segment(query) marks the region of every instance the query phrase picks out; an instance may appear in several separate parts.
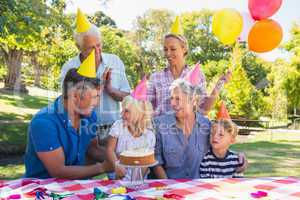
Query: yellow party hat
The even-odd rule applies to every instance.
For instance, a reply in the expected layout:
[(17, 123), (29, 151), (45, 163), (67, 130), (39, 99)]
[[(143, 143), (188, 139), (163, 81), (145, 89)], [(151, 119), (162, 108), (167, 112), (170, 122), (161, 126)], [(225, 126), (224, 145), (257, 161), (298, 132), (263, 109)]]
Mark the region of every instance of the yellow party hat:
[(95, 50), (93, 49), (92, 51), (86, 59), (82, 62), (77, 71), (77, 73), (81, 75), (82, 76), (89, 78), (96, 78), (96, 72), (95, 55)]
[(177, 35), (183, 35), (183, 30), (181, 25), (180, 18), (179, 16), (176, 16), (176, 18), (173, 24), (172, 25), (171, 29), (171, 33)]
[(78, 33), (86, 32), (87, 31), (91, 28), (91, 24), (90, 23), (86, 17), (78, 7), (77, 14), (76, 25), (77, 25), (76, 29)]

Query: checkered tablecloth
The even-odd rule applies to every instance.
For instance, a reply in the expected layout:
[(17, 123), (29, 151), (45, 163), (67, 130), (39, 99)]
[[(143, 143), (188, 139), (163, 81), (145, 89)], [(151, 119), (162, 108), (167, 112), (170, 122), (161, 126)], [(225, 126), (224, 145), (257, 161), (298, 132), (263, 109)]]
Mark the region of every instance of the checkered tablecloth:
[[(177, 194), (181, 196), (185, 199), (193, 199), (198, 200), (202, 199), (209, 200), (213, 200), (240, 199), (238, 200), (254, 199), (250, 194), (260, 191), (267, 192), (268, 196), (260, 199), (277, 199), (279, 200), (300, 199), (300, 178), (290, 177), (269, 177), (265, 178), (255, 178), (233, 179), (222, 179), (170, 180), (147, 180), (143, 189), (139, 188), (138, 190), (130, 189), (128, 190), (128, 194), (132, 197), (146, 197), (155, 199), (161, 197), (165, 194)], [(111, 193), (111, 189), (124, 185), (125, 183), (121, 181), (101, 180), (71, 180), (49, 179), (44, 180), (36, 179), (18, 179), (20, 180), (6, 181), (0, 181), (0, 199), (8, 199), (8, 197), (15, 194), (20, 195), (22, 199), (35, 199), (25, 194), (27, 194), (37, 188), (45, 188), (49, 191), (59, 193), (73, 193), (73, 195), (65, 199), (73, 200), (82, 199), (94, 199), (93, 190), (96, 187), (107, 193)]]

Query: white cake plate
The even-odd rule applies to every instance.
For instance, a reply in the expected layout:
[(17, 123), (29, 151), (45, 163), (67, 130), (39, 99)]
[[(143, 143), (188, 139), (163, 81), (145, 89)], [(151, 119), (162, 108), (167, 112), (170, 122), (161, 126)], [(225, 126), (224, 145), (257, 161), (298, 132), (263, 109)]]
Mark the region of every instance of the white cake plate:
[(158, 164), (158, 160), (153, 163), (148, 165), (125, 165), (120, 163), (120, 161), (117, 161), (116, 164), (121, 166), (127, 168), (128, 172), (130, 175), (130, 180), (128, 181), (125, 180), (121, 181), (121, 184), (127, 186), (125, 187), (131, 188), (137, 190), (139, 190), (147, 187), (147, 183), (145, 183), (145, 177), (144, 177), (142, 172), (142, 168), (150, 167), (154, 166)]

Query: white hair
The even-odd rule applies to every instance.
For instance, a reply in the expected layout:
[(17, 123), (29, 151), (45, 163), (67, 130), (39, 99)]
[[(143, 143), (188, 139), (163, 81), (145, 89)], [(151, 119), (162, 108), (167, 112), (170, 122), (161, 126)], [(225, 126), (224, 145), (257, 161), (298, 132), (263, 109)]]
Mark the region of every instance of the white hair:
[(101, 33), (98, 27), (93, 24), (91, 24), (91, 28), (87, 31), (85, 32), (79, 33), (75, 31), (74, 34), (74, 38), (76, 43), (79, 47), (80, 49), (82, 46), (84, 37), (89, 36), (93, 36), (97, 37), (101, 42)]
[(170, 89), (171, 92), (178, 88), (179, 89), (184, 93), (191, 97), (193, 96), (194, 92), (194, 90), (191, 84), (187, 81), (183, 79), (179, 78), (179, 79), (174, 80), (171, 85), (169, 89)]
[(194, 111), (199, 111), (201, 103), (202, 105), (205, 92), (204, 94), (202, 87), (196, 86), (192, 86), (187, 80), (179, 78), (173, 81), (169, 89), (170, 89), (170, 92), (172, 92), (176, 89), (179, 89), (192, 100), (192, 104), (194, 109)]

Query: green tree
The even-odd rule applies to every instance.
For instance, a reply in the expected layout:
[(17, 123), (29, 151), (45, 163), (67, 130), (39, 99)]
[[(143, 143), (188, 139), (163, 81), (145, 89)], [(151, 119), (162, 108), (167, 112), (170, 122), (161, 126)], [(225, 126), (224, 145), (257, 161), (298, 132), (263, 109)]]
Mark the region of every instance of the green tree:
[(246, 73), (242, 66), (238, 65), (234, 71), (233, 70), (232, 79), (225, 87), (225, 91), (223, 95), (229, 100), (230, 104), (229, 110), (232, 115), (237, 116), (242, 116), (251, 119), (257, 119), (263, 113), (264, 103), (261, 93), (255, 89), (248, 78)]
[(38, 61), (39, 63), (42, 67), (43, 75), (41, 78), (41, 86), (45, 88), (52, 89), (58, 89), (60, 86), (60, 82), (59, 80), (61, 68), (62, 68), (63, 64), (73, 57), (78, 53), (78, 51), (77, 47), (76, 47), (72, 37), (64, 38), (62, 35), (64, 34), (62, 30), (61, 31), (57, 31), (57, 33), (56, 37), (54, 37), (52, 42), (47, 51), (40, 51), (39, 54)]
[(128, 39), (127, 33), (119, 29), (108, 26), (103, 26), (102, 25), (101, 30), (103, 37), (103, 51), (108, 53), (112, 53), (118, 55), (124, 63), (126, 70), (127, 78), (128, 78), (131, 85), (131, 86), (135, 85), (139, 78), (137, 73), (136, 70), (138, 59), (137, 51), (137, 47)]
[(270, 69), (270, 73), (268, 73), (268, 76), (269, 86), (267, 89), (268, 96), (265, 97), (268, 103), (267, 107), (264, 108), (269, 111), (268, 114), (272, 119), (281, 120), (286, 120), (287, 118), (287, 110), (288, 106), (287, 104), (288, 102), (287, 95), (284, 84), (286, 82), (286, 78), (288, 74), (288, 70), (289, 66), (284, 60), (277, 59), (274, 63), (271, 64)]
[[(1, 8), (3, 12), (0, 22), (3, 28), (0, 34), (0, 50), (4, 55), (4, 59), (8, 70), (5, 80), (5, 88), (9, 90), (27, 91), (21, 77), (21, 68), (23, 59), (26, 54), (30, 54), (32, 52), (38, 52), (41, 47), (47, 42), (49, 35), (45, 34), (45, 28), (49, 27), (53, 27), (51, 34), (54, 34), (55, 30), (54, 28), (59, 26), (63, 23), (63, 18), (57, 18), (57, 16), (61, 16), (62, 12), (61, 12), (65, 5), (63, 0), (58, 0), (50, 1), (46, 2), (41, 0), (26, 0), (22, 1), (10, 0), (4, 0)], [(53, 26), (57, 24), (60, 25)]]
[(300, 106), (300, 54), (300, 22), (294, 24), (290, 32), (291, 32), (291, 38), (284, 46), (284, 48), (292, 54), (291, 59), (290, 65), (286, 79), (284, 83), (284, 87), (285, 87), (287, 93), (289, 106), (289, 110), (293, 110), (293, 111), (295, 115), (298, 108), (299, 110)]
[[(65, 0), (54, 0), (49, 3), (48, 9), (51, 11), (51, 18), (48, 24), (42, 27), (41, 38), (34, 43), (36, 47), (27, 52), (26, 55), (28, 57), (28, 61), (32, 66), (34, 74), (34, 85), (40, 87), (43, 85), (45, 88), (45, 84), (40, 82), (44, 79), (44, 76), (49, 76), (50, 71), (54, 69), (60, 61), (59, 58), (66, 54), (69, 55), (73, 53), (71, 48), (69, 48), (59, 54), (55, 54), (55, 50), (53, 53), (53, 48), (59, 48), (63, 47), (65, 42), (70, 38), (72, 38), (73, 28), (72, 26), (73, 22), (71, 15), (65, 15), (64, 11), (66, 7), (66, 3)], [(50, 62), (52, 55), (56, 58), (56, 62)]]
[(90, 21), (90, 22), (94, 24), (98, 27), (100, 27), (104, 25), (111, 26), (115, 28), (117, 28), (116, 25), (115, 21), (108, 16), (106, 15), (101, 11), (98, 11), (96, 12), (92, 15), (88, 16), (88, 18)]
[(269, 70), (267, 62), (259, 58), (253, 53), (246, 49), (243, 49), (243, 52), (242, 65), (246, 72), (248, 77), (252, 84), (253, 85), (258, 89), (263, 89), (267, 87), (268, 87), (267, 74), (271, 71)]
[(213, 12), (209, 10), (204, 10), (185, 13), (181, 15), (185, 37), (187, 38), (189, 45), (190, 54), (188, 59), (189, 63), (195, 63), (199, 61), (204, 64), (210, 61), (218, 61), (222, 59), (229, 59), (231, 50), (231, 48), (223, 46), (214, 36), (211, 30), (211, 25)]
[(162, 47), (162, 40), (164, 35), (169, 32), (172, 22), (174, 18), (174, 14), (170, 11), (161, 9), (162, 10), (155, 10), (151, 9), (146, 11), (144, 15), (137, 18), (135, 24), (135, 32), (133, 40), (138, 48), (139, 62), (137, 68), (137, 73), (140, 78), (144, 73), (152, 72), (160, 69), (165, 66), (165, 61), (163, 56)]

